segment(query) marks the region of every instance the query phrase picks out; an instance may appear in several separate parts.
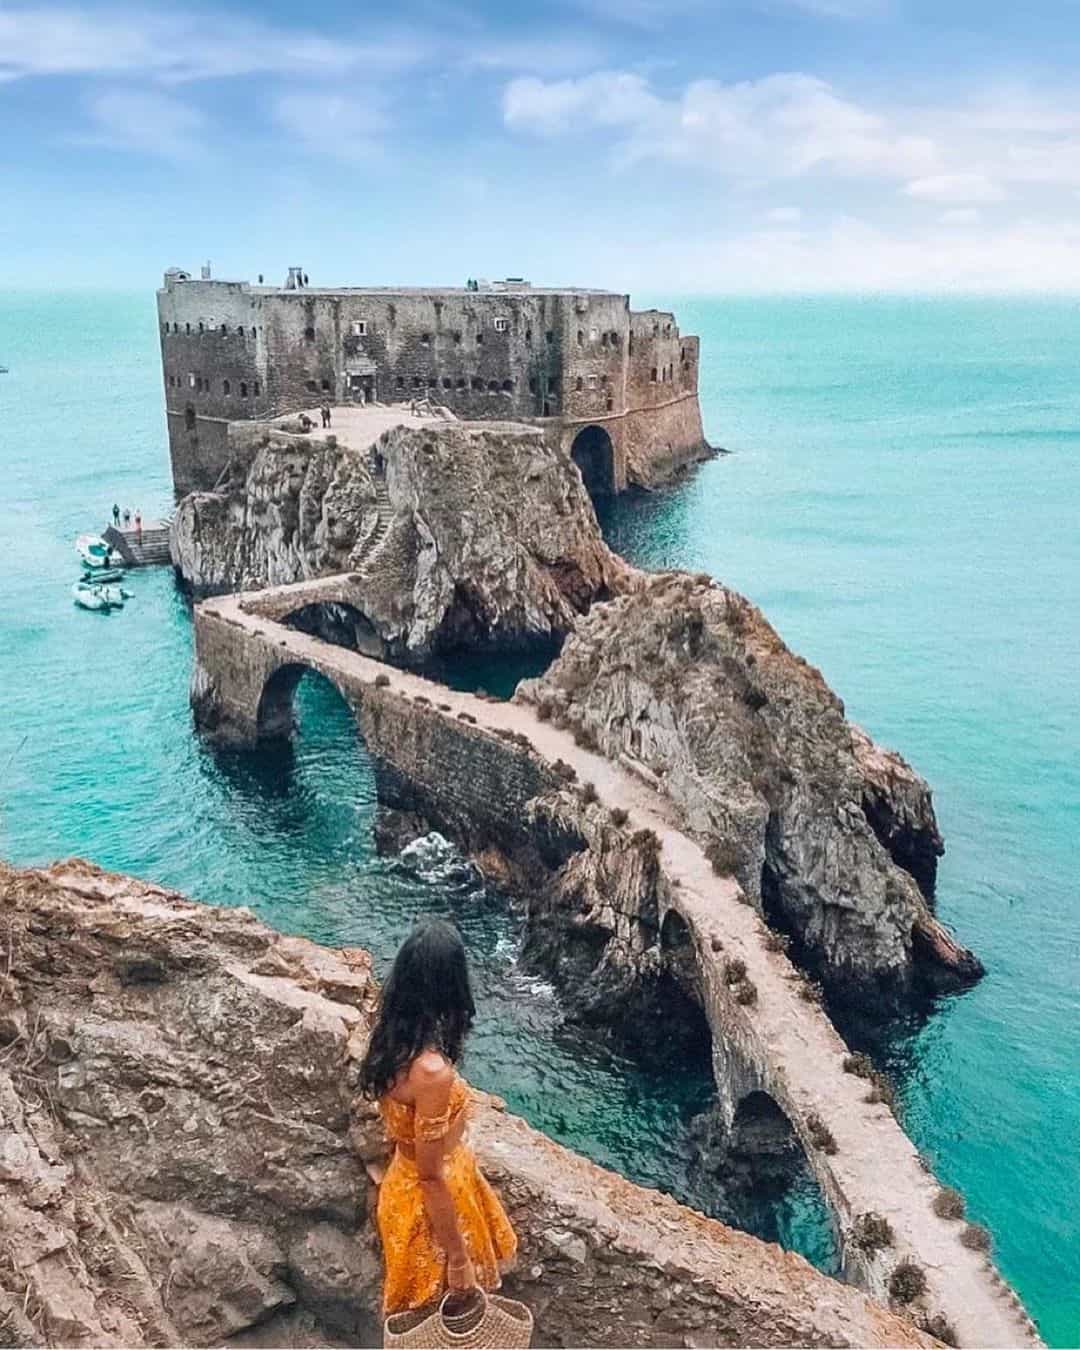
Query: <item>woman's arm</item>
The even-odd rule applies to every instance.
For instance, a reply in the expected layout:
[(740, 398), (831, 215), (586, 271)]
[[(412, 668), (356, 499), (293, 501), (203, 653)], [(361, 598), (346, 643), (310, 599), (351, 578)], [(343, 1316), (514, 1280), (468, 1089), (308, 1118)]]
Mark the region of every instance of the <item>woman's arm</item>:
[(452, 1196), (444, 1174), (449, 1117), (450, 1093), (454, 1078), (454, 1070), (442, 1057), (424, 1054), (416, 1060), (410, 1073), (410, 1085), (414, 1091), (416, 1125), (415, 1154), (425, 1209), (436, 1239), (446, 1252), (448, 1260), (447, 1283), (450, 1289), (471, 1288), (477, 1281), (462, 1234)]

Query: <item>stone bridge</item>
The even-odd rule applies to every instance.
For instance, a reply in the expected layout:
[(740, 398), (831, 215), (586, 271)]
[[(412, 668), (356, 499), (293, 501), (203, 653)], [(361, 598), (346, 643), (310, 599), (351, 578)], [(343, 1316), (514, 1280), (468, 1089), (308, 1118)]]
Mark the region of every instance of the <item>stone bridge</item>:
[[(946, 1317), (963, 1346), (1010, 1347), (1040, 1344), (1035, 1327), (988, 1257), (960, 1243), (961, 1224), (938, 1217), (932, 1207), (940, 1186), (886, 1105), (867, 1103), (867, 1081), (842, 1070), (847, 1048), (820, 1006), (799, 997), (801, 982), (784, 953), (767, 949), (763, 925), (733, 879), (716, 876), (699, 846), (680, 829), (671, 806), (634, 767), (579, 748), (569, 733), (537, 718), (529, 706), (481, 700), (283, 625), (276, 619), (315, 595), (330, 600), (345, 583), (333, 578), (267, 593), (210, 600), (195, 608), (196, 664), (191, 697), (199, 723), (222, 736), (248, 742), (289, 729), (293, 692), (304, 670), (314, 669), (331, 681), (352, 708), (374, 763), (380, 801), (419, 811), (455, 830), (468, 846), (525, 834), (528, 801), (561, 785), (556, 760), (574, 766), (580, 782), (592, 781), (605, 805), (627, 811), (630, 829), (654, 829), (661, 841), (660, 864), (672, 895), (660, 931), (692, 960), (711, 1032), (720, 1108), (732, 1122), (741, 1104), (764, 1094), (785, 1114), (804, 1149), (834, 1220), (846, 1278), (885, 1301), (889, 1276), (898, 1261), (909, 1257), (926, 1273), (928, 1308)], [(867, 1253), (853, 1240), (852, 1225), (867, 1212), (886, 1217), (895, 1235), (892, 1246)], [(738, 1002), (724, 966), (732, 958), (742, 960), (758, 995), (750, 1006)]]

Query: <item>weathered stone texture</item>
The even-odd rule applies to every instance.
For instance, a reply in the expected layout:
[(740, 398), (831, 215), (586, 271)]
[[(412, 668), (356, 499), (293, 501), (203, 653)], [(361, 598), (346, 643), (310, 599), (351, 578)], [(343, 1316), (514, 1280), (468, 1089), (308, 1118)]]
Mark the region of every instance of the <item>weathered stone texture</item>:
[[(519, 686), (518, 697), (541, 703), (614, 759), (626, 754), (656, 775), (691, 833), (716, 854), (718, 870), (733, 875), (752, 902), (793, 933), (803, 952), (839, 996), (865, 1002), (902, 994), (914, 976), (913, 931), (937, 927), (913, 877), (899, 865), (939, 844), (927, 787), (898, 756), (868, 751), (865, 737), (845, 722), (843, 706), (816, 669), (788, 650), (754, 605), (707, 578), (663, 574), (641, 577), (639, 588), (585, 616), (544, 678)], [(870, 802), (897, 861), (879, 840), (863, 805)], [(967, 978), (981, 969), (966, 952), (956, 973)], [(866, 777), (865, 766), (888, 762), (892, 774)], [(896, 806), (891, 792), (895, 783), (904, 787)]]
[[(13, 1344), (79, 1346), (214, 1345), (234, 1336), (243, 1345), (377, 1345), (379, 1269), (364, 1160), (382, 1157), (385, 1146), (372, 1108), (350, 1100), (376, 994), (368, 956), (360, 951), (333, 952), (272, 932), (243, 910), (214, 910), (76, 861), (39, 873), (0, 868), (0, 905), (8, 956), (0, 986), (0, 1031), (6, 1046), (0, 1077), (0, 1221), (0, 1320)], [(534, 1306), (538, 1345), (657, 1346), (691, 1343), (702, 1345), (915, 1346), (933, 1342), (865, 1297), (818, 1274), (805, 1261), (703, 1218), (580, 1159), (478, 1098), (472, 1127), (482, 1165), (502, 1192), (522, 1242), (521, 1262), (508, 1287)]]
[(649, 411), (680, 397), (697, 404), (698, 339), (681, 337), (672, 313), (630, 311), (629, 296), (604, 291), (534, 288), (463, 290), (303, 289), (291, 291), (170, 275), (158, 293), (163, 368), (176, 492), (212, 489), (226, 461), (224, 440), (206, 423), (214, 419), (264, 418), (319, 404), (378, 399), (384, 404), (428, 397), (465, 418), (482, 420), (537, 419), (572, 438), (577, 429), (596, 422), (611, 436), (617, 489), (631, 481), (649, 483), (695, 460), (706, 450), (699, 421), (657, 415), (653, 436)]

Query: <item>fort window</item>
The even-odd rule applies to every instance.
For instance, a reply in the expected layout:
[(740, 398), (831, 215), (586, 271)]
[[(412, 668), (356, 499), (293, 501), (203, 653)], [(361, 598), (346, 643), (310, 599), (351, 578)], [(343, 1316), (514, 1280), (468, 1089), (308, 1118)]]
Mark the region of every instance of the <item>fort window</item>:
[(559, 376), (550, 376), (548, 382), (548, 388), (550, 393), (554, 394), (558, 394), (559, 390)]
[(195, 430), (196, 422), (196, 416), (194, 407), (189, 403), (185, 409), (185, 427), (187, 431), (191, 432)]
[(606, 388), (609, 382), (609, 376), (605, 373), (600, 376), (600, 382), (602, 386)]
[(330, 381), (324, 378), (321, 382), (321, 389), (325, 392), (329, 392), (331, 387), (330, 385)]
[(452, 335), (452, 338), (455, 345), (460, 345), (462, 341), (462, 334), (460, 330), (455, 330)]
[(479, 346), (483, 344), (483, 332), (478, 332), (476, 336), (476, 342)]
[(579, 346), (583, 346), (584, 342), (584, 330), (577, 330), (577, 342)]
[(502, 383), (502, 391), (510, 394), (513, 390), (513, 381), (509, 379), (505, 379)]
[(601, 335), (601, 345), (607, 346), (609, 341), (609, 333), (605, 330)]
[(245, 332), (243, 325), (238, 325), (236, 331), (237, 335), (243, 337)]
[(614, 346), (618, 345), (619, 340), (619, 336), (616, 330), (612, 330), (610, 335), (611, 345)]
[(670, 336), (671, 331), (671, 327), (670, 322), (669, 324), (665, 324), (664, 328), (664, 332), (665, 336)]
[(253, 393), (256, 398), (260, 395), (260, 385), (259, 381), (255, 381), (253, 385)]
[(628, 354), (633, 354), (633, 334), (631, 333), (628, 337)]
[(205, 330), (204, 323), (200, 320), (198, 324), (198, 329), (199, 333), (203, 333)]
[(421, 334), (420, 340), (423, 345), (428, 346), (431, 344), (431, 334), (427, 332)]
[(650, 372), (650, 381), (654, 383), (657, 382), (658, 374), (657, 368), (653, 367)]
[(248, 387), (246, 382), (241, 382), (240, 387), (240, 396), (244, 398), (248, 398)]
[(189, 373), (188, 381), (190, 388), (196, 388), (196, 378), (193, 373)]
[(504, 317), (497, 317), (494, 321), (494, 327), (496, 332), (506, 332), (509, 327), (509, 320)]
[(405, 380), (403, 376), (399, 375), (396, 378), (396, 387), (403, 388), (405, 384)]
[(310, 392), (317, 392), (317, 385), (315, 380), (311, 380), (309, 379), (306, 383), (306, 389)]
[(608, 396), (606, 402), (606, 410), (610, 413), (613, 409), (613, 400), (611, 396)]
[(464, 390), (466, 387), (466, 380), (463, 378), (459, 378), (456, 383), (456, 388), (459, 390)]
[(223, 394), (227, 396), (231, 395), (231, 384), (229, 380), (223, 380)]
[(482, 391), (484, 387), (483, 381), (477, 377), (473, 377), (472, 382), (472, 389), (477, 392)]
[(577, 391), (581, 391), (583, 388), (583, 378), (579, 376), (576, 380), (575, 387)]
[(438, 388), (438, 379), (433, 374), (427, 378), (427, 386), (430, 388)]
[(595, 328), (590, 328), (589, 333), (589, 338), (590, 342), (596, 342), (598, 335), (598, 330)]
[(228, 330), (226, 324), (222, 323), (220, 326), (220, 331), (222, 335), (227, 335)]
[(305, 340), (312, 343), (315, 339), (315, 329), (312, 325), (305, 328)]
[(418, 376), (414, 376), (412, 382), (414, 388), (418, 388), (422, 386), (422, 379)]
[(255, 335), (255, 330), (253, 327), (251, 331), (251, 336), (254, 337)]
[(367, 332), (367, 326), (366, 321), (354, 321), (352, 324), (352, 334), (355, 336), (365, 336)]
[(654, 338), (659, 336), (659, 323), (654, 323), (653, 328), (653, 336)]
[(191, 334), (191, 326), (189, 321), (185, 325), (185, 329), (186, 333)]
[[(535, 377), (529, 377), (529, 391), (535, 394), (537, 391), (537, 382)], [(579, 382), (579, 388), (580, 386), (580, 380)]]
[(442, 387), (447, 390), (452, 389), (452, 379), (444, 377), (442, 383)]
[(531, 344), (532, 340), (532, 331), (530, 327), (525, 330), (525, 342)]
[(589, 385), (590, 389), (596, 388), (598, 383), (597, 376), (594, 374), (589, 376)]
[(499, 385), (498, 381), (493, 380), (488, 383), (488, 393), (496, 393), (499, 389)]
[(174, 322), (172, 326), (173, 333), (178, 333), (179, 329), (178, 323)]
[(545, 340), (549, 345), (554, 343), (555, 334), (553, 330), (547, 330), (545, 334)]

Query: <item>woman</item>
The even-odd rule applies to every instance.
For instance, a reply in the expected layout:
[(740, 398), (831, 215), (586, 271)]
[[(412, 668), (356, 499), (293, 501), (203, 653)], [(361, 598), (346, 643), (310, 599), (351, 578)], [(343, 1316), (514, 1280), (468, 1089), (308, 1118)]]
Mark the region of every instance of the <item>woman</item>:
[(456, 930), (444, 921), (430, 920), (419, 924), (402, 946), (382, 990), (380, 1012), (361, 1071), (361, 1090), (377, 1102), (395, 1151), (380, 1187), (377, 1215), (385, 1262), (384, 1309), (387, 1316), (437, 1302), (445, 1292), (499, 1287), (501, 1266), (516, 1254), (516, 1238), (498, 1198), (478, 1170), (473, 1153), (463, 1141), (470, 1090), (455, 1069), (476, 1014), (463, 944)]

